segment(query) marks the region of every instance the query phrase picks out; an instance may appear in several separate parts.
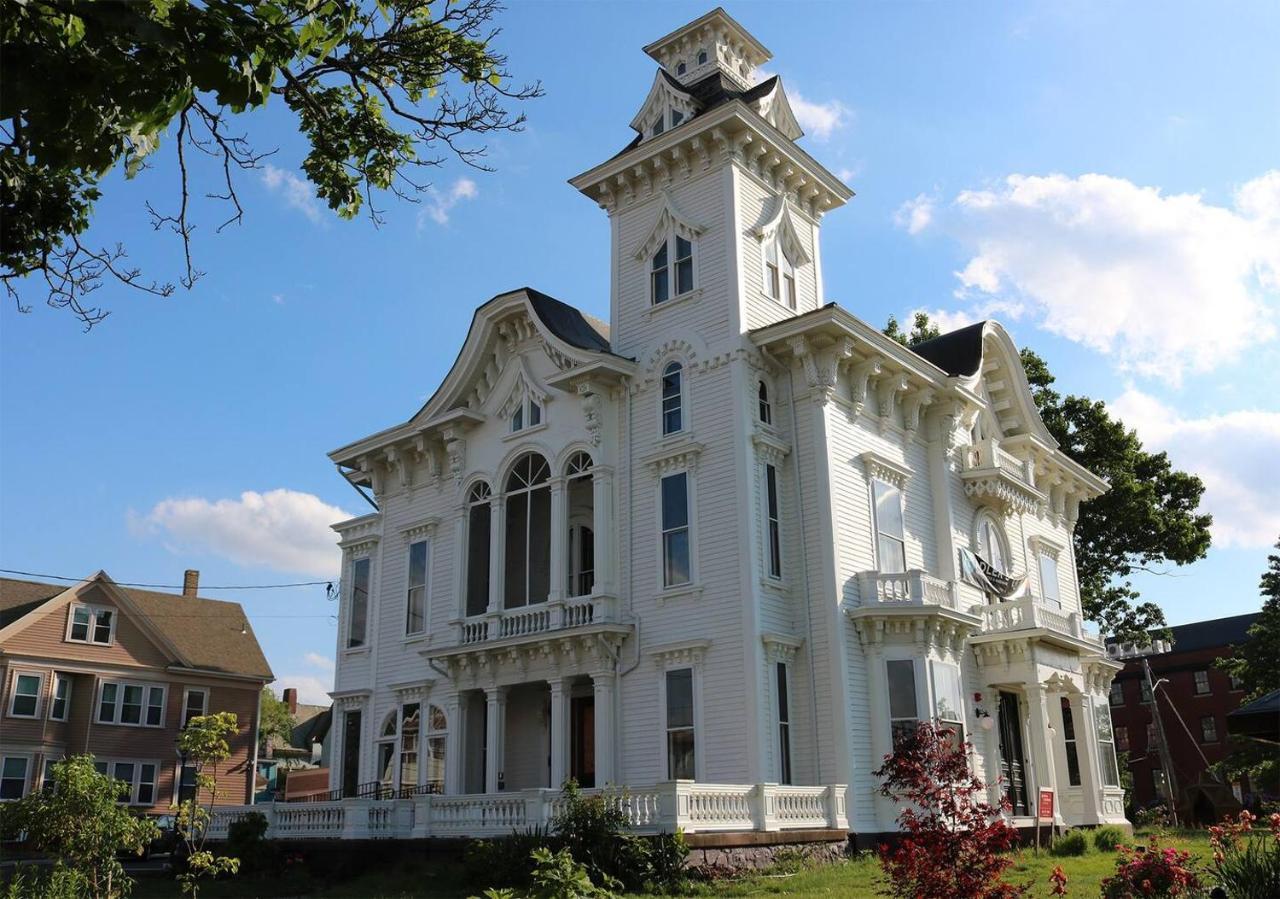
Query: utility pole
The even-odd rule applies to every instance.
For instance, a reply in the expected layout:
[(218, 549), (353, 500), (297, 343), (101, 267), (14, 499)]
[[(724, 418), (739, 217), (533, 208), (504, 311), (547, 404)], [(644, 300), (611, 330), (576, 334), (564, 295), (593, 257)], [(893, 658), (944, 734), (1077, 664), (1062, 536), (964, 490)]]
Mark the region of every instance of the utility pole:
[(1148, 657), (1144, 656), (1142, 660), (1145, 680), (1152, 703), (1152, 709), (1156, 727), (1159, 752), (1163, 774), (1166, 780), (1166, 799), (1171, 821), (1176, 827), (1178, 823), (1175, 798), (1177, 793), (1175, 776), (1169, 751), (1164, 727), (1150, 667)]

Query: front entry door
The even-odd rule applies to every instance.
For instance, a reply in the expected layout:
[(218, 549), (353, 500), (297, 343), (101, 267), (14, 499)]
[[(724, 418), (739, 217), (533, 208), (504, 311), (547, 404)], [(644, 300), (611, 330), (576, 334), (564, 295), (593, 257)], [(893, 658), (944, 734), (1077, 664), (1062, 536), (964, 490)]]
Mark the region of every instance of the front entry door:
[(1021, 720), (1018, 694), (1001, 692), (999, 696), (998, 721), (999, 725), (1001, 773), (1005, 783), (1005, 793), (1012, 807), (1012, 815), (1025, 816), (1029, 814), (1026, 783)]
[(571, 744), (570, 775), (583, 788), (595, 787), (594, 732), (594, 696), (572, 697), (570, 711), (571, 723)]

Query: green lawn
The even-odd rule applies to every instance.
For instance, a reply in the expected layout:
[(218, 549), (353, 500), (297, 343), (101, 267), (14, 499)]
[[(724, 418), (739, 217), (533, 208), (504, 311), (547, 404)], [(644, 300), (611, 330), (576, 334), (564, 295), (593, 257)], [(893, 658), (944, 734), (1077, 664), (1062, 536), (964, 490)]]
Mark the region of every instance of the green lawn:
[[(459, 867), (437, 863), (409, 862), (391, 871), (372, 872), (343, 883), (315, 883), (305, 878), (256, 881), (239, 879), (209, 884), (200, 890), (205, 899), (312, 899), (462, 899), (479, 891), (464, 884)], [(765, 873), (694, 886), (689, 895), (709, 897), (729, 897), (762, 895), (865, 897), (875, 897), (880, 879), (879, 865), (873, 857), (867, 855), (845, 863), (816, 867), (792, 873)], [(1019, 851), (1010, 881), (1031, 883), (1030, 897), (1049, 897), (1049, 874), (1059, 864), (1069, 876), (1069, 894), (1078, 897), (1097, 897), (1101, 880), (1113, 871), (1115, 855), (1090, 849), (1088, 855), (1072, 858), (1056, 858), (1043, 851), (1037, 857), (1032, 850)], [(140, 879), (132, 895), (137, 899), (156, 899), (179, 896), (177, 885), (169, 879)], [(1209, 858), (1207, 834), (1194, 831), (1161, 841), (1192, 852), (1204, 864)]]

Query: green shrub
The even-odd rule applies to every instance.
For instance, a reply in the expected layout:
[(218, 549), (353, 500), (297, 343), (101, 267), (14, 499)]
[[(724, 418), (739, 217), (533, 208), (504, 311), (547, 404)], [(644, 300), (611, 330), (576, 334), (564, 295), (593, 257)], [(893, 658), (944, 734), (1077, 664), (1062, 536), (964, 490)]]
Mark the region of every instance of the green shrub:
[(226, 854), (239, 859), (241, 863), (241, 872), (260, 873), (274, 868), (274, 853), (272, 845), (265, 838), (269, 824), (266, 816), (259, 812), (250, 812), (229, 824), (226, 850)]
[(0, 891), (2, 899), (77, 899), (88, 894), (88, 883), (83, 874), (59, 862), (50, 868), (19, 867), (14, 870), (12, 878)]
[(471, 840), (464, 851), (463, 864), (468, 882), (478, 886), (527, 888), (531, 885), (533, 868), (532, 853), (539, 848), (559, 849), (558, 842), (543, 828), (535, 827), (520, 831), (513, 831), (510, 835), (484, 840)]
[(1095, 830), (1093, 834), (1093, 842), (1096, 849), (1102, 852), (1113, 852), (1126, 841), (1127, 835), (1123, 829), (1115, 826), (1105, 826)]
[(544, 847), (532, 851), (534, 868), (532, 875), (533, 887), (529, 895), (533, 899), (609, 899), (614, 896), (613, 890), (620, 888), (621, 884), (605, 875), (599, 886), (592, 881), (585, 866), (574, 859), (568, 849), (561, 849), (554, 853)]
[(1072, 830), (1056, 839), (1049, 848), (1049, 853), (1056, 857), (1064, 857), (1081, 856), (1087, 853), (1089, 845), (1088, 838), (1083, 830)]

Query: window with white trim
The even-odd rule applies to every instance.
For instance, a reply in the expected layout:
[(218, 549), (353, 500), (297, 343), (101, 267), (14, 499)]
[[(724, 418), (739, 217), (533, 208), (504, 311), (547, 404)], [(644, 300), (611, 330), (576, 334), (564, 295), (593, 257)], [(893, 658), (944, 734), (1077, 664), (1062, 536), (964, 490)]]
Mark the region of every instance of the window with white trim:
[(892, 738), (895, 745), (901, 740), (913, 737), (919, 724), (914, 660), (891, 659), (886, 661), (886, 674), (888, 687), (889, 713)]
[(550, 466), (544, 457), (537, 453), (526, 453), (516, 460), (507, 478), (505, 498), (504, 608), (512, 608), (545, 602), (550, 592), (550, 542), (551, 538), (550, 483)]
[(765, 286), (767, 294), (772, 298), (782, 303), (793, 311), (797, 309), (796, 280), (795, 266), (788, 257), (780, 237), (769, 241), (765, 248)]
[(11, 678), (8, 716), (18, 718), (38, 718), (44, 679), (43, 673), (14, 671)]
[(789, 708), (790, 704), (788, 674), (788, 665), (784, 662), (776, 662), (775, 667), (777, 702), (778, 743), (779, 761), (778, 768), (779, 784), (792, 784), (792, 771)]
[(425, 632), (426, 624), (427, 594), (427, 573), (429, 569), (429, 542), (425, 540), (412, 543), (408, 551), (408, 581), (405, 632), (407, 636), (419, 635)]
[(511, 417), (511, 425), (510, 429), (513, 433), (528, 428), (534, 427), (542, 423), (543, 413), (542, 406), (531, 396), (525, 396), (517, 405)]
[(104, 681), (100, 688), (97, 723), (147, 727), (162, 727), (164, 723), (164, 713), (167, 688), (163, 686), (124, 682)]
[(1095, 717), (1095, 727), (1100, 758), (1102, 766), (1102, 781), (1105, 786), (1120, 786), (1119, 770), (1115, 752), (1114, 735), (1110, 709), (1107, 703), (1099, 701), (1092, 703)]
[(122, 804), (148, 806), (154, 805), (156, 801), (156, 791), (159, 762), (154, 760), (118, 759), (95, 759), (94, 766), (99, 773), (110, 776), (113, 780), (122, 784), (118, 801)]
[(933, 681), (934, 699), (934, 715), (939, 723), (950, 728), (955, 734), (955, 745), (962, 743), (965, 738), (961, 677), (960, 668), (954, 664), (933, 660), (930, 664)]
[(371, 560), (368, 556), (354, 560), (351, 564), (351, 588), (349, 592), (350, 610), (349, 614), (347, 648), (357, 648), (366, 644), (369, 596), (371, 576)]
[(683, 367), (680, 362), (674, 361), (667, 364), (664, 369), (661, 384), (661, 409), (662, 435), (668, 435), (682, 431), (684, 427), (683, 407), (684, 403), (683, 388), (684, 384)]
[(0, 761), (0, 800), (15, 800), (22, 799), (26, 793), (29, 769), (31, 761), (28, 756), (18, 756), (4, 756)]
[(439, 792), (443, 792), (446, 762), (448, 722), (443, 710), (439, 706), (429, 705), (428, 710), (426, 745), (427, 750), (425, 783)]
[(1208, 695), (1211, 691), (1208, 670), (1197, 670), (1193, 672), (1194, 684), (1194, 691), (1196, 695)]
[(901, 490), (897, 487), (875, 478), (872, 482), (874, 518), (877, 536), (877, 558), (878, 570), (883, 573), (901, 573), (906, 571), (904, 529)]
[(689, 511), (689, 485), (687, 471), (664, 476), (660, 481), (661, 503), (661, 539), (664, 588), (688, 584), (691, 580), (691, 565)]
[(1061, 697), (1060, 706), (1063, 728), (1064, 747), (1068, 773), (1068, 782), (1070, 786), (1081, 786), (1081, 777), (1073, 711), (1070, 701), (1067, 697)]
[(71, 690), (71, 679), (66, 675), (55, 671), (53, 685), (53, 693), (49, 716), (50, 720), (63, 721), (67, 720)]
[(1010, 569), (1005, 539), (999, 525), (989, 513), (983, 513), (979, 519), (975, 532), (976, 553), (992, 567), (1002, 574), (1010, 574)]
[(668, 780), (685, 779), (695, 779), (696, 766), (695, 745), (695, 718), (693, 676), (693, 668), (668, 669), (665, 673), (665, 699), (667, 750), (667, 776)]
[(465, 612), (469, 616), (482, 614), (486, 611), (489, 599), (492, 508), (492, 491), (487, 483), (480, 481), (472, 485), (468, 494), (468, 505)]
[(46, 756), (43, 763), (40, 785), (40, 790), (46, 794), (52, 794), (56, 789), (56, 780), (54, 766), (61, 760), (50, 756)]
[(673, 233), (660, 246), (651, 258), (650, 284), (651, 290), (651, 304), (657, 305), (691, 292), (694, 287), (693, 256), (693, 241), (677, 233)]
[(184, 693), (182, 720), (182, 729), (186, 727), (193, 718), (206, 716), (208, 712), (208, 690), (201, 688), (187, 688)]
[(767, 574), (774, 579), (780, 579), (782, 575), (782, 558), (780, 532), (780, 511), (777, 470), (773, 464), (765, 464), (764, 468), (766, 517), (767, 561)]
[(758, 381), (758, 416), (762, 424), (768, 425), (772, 424), (772, 411), (769, 397), (768, 388), (764, 380)]
[(1059, 586), (1057, 558), (1050, 553), (1042, 550), (1038, 554), (1039, 569), (1041, 585), (1041, 598), (1044, 605), (1060, 609), (1062, 608)]
[(402, 791), (415, 789), (418, 785), (419, 759), (419, 744), (421, 724), (421, 707), (419, 702), (403, 705), (401, 712), (401, 728), (399, 754), (398, 786)]
[(115, 625), (117, 617), (115, 608), (73, 603), (69, 608), (68, 626), (66, 640), (72, 642), (88, 643), (99, 645), (110, 645), (114, 642)]

